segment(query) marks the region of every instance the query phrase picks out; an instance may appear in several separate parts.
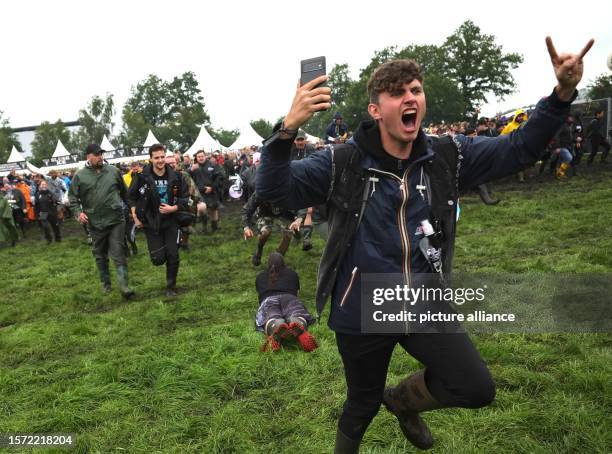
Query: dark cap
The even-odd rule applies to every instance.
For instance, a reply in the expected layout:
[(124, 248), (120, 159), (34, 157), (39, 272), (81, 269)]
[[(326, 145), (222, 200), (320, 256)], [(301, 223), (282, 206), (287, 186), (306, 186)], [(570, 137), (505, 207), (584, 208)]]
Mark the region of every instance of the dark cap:
[(86, 155), (92, 154), (96, 155), (100, 155), (101, 154), (104, 152), (99, 145), (92, 143), (93, 144), (89, 144), (86, 149)]
[(342, 116), (340, 112), (336, 112), (334, 115), (334, 119), (342, 119)]

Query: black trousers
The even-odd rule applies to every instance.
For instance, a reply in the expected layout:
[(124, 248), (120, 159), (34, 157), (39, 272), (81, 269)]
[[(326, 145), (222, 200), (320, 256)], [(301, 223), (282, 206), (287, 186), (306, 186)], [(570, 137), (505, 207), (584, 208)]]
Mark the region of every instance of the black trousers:
[(492, 402), (495, 396), (495, 386), (490, 373), (480, 355), (466, 334), (416, 334), (392, 336), (382, 335), (352, 335), (336, 333), (336, 340), (339, 352), (343, 360), (347, 385), (347, 396), (339, 422), (339, 428), (348, 437), (356, 440), (361, 438), (371, 421), (377, 413), (382, 402), (390, 358), (396, 344), (400, 344), (402, 348), (423, 364), (426, 369), (425, 378), (427, 387), (434, 398), (443, 405), (450, 407), (479, 408), (487, 405)]
[(145, 229), (146, 238), (151, 261), (156, 266), (166, 264), (167, 286), (174, 286), (176, 282), (176, 277), (178, 272), (179, 262), (179, 251), (178, 247), (179, 239), (179, 228), (177, 223), (172, 219), (164, 228), (157, 231), (150, 229)]
[(606, 140), (598, 138), (592, 138), (590, 142), (591, 146), (591, 152), (588, 159), (587, 163), (590, 164), (592, 163), (597, 153), (600, 146), (604, 148), (601, 159), (602, 162), (605, 161), (610, 151), (611, 146)]
[[(61, 234), (59, 224), (57, 217), (48, 216), (45, 220), (39, 220), (40, 226), (44, 234), (45, 238), (50, 243), (54, 237), (56, 241), (61, 240)], [(53, 237), (52, 233), (53, 231)]]

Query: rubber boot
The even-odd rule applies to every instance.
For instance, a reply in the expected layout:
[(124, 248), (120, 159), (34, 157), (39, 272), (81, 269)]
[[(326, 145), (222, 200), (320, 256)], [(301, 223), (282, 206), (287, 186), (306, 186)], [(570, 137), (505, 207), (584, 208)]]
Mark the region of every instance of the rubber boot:
[(213, 220), (211, 223), (212, 232), (216, 232), (216, 231), (220, 230), (219, 223), (219, 221), (217, 220)]
[(564, 162), (560, 164), (560, 165), (556, 171), (556, 178), (560, 180), (564, 180), (567, 179), (567, 171), (569, 167), (569, 164)]
[(201, 233), (206, 234), (208, 233), (208, 215), (203, 215), (201, 219), (202, 219), (202, 228)]
[(336, 434), (336, 439), (335, 443), (334, 454), (358, 454), (361, 440), (355, 440), (348, 438), (338, 427)]
[(189, 237), (190, 233), (188, 228), (182, 228), (181, 230), (179, 244), (179, 248), (183, 249), (184, 251), (188, 251), (190, 250), (189, 245)]
[(96, 262), (100, 276), (100, 279), (103, 285), (103, 293), (107, 294), (111, 293), (112, 290), (108, 262)]
[(312, 249), (312, 233), (313, 229), (312, 225), (305, 225), (303, 228), (303, 241), (302, 250), (305, 251)]
[(278, 247), (277, 252), (284, 256), (288, 249), (291, 241), (292, 235), (291, 231), (283, 231), (283, 235), (281, 241), (281, 242)]
[(491, 197), (488, 190), (487, 186), (484, 184), (482, 184), (478, 186), (479, 195), (482, 201), (487, 205), (494, 205), (498, 204), (501, 200), (496, 200)]
[(401, 429), (407, 439), (415, 446), (420, 449), (430, 449), (433, 445), (433, 438), (431, 433), (424, 421), (420, 418), (419, 413), (424, 411), (436, 409), (445, 407), (432, 397), (425, 383), (425, 370), (421, 370), (403, 380), (395, 388), (386, 388), (384, 392), (383, 403), (387, 409), (397, 417)]
[(124, 299), (128, 299), (132, 298), (135, 294), (135, 292), (129, 288), (128, 283), (128, 270), (127, 265), (120, 265), (116, 267), (117, 272), (117, 276), (119, 283), (120, 287), (120, 291)]
[(257, 248), (252, 258), (252, 264), (255, 266), (259, 266), (261, 263), (261, 259), (264, 247), (269, 237), (271, 232), (267, 230), (263, 230), (263, 232), (258, 237), (258, 243)]
[(166, 291), (166, 297), (176, 297), (177, 295), (176, 283), (179, 267), (179, 262), (175, 263), (166, 263), (166, 284), (167, 282)]

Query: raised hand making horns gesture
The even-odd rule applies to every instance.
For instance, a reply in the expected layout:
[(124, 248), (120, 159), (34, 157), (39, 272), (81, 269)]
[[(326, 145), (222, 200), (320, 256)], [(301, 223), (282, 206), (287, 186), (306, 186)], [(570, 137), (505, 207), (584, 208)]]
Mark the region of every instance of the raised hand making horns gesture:
[(594, 44), (594, 40), (590, 39), (579, 54), (572, 54), (566, 53), (558, 54), (554, 46), (551, 38), (547, 35), (546, 42), (548, 50), (558, 83), (556, 90), (557, 94), (562, 101), (571, 101), (576, 88), (582, 77), (583, 73), (583, 58)]

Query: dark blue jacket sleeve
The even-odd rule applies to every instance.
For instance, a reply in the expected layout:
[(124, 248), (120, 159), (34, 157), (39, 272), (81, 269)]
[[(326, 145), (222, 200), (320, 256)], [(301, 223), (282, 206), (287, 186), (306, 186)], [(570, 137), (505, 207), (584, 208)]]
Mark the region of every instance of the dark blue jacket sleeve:
[(326, 202), (332, 176), (331, 161), (331, 152), (327, 150), (314, 153), (300, 161), (290, 161), (290, 151), (292, 140), (284, 140), (274, 136), (265, 141), (261, 151), (261, 160), (256, 175), (256, 191), (261, 198), (277, 205), (293, 210), (297, 210), (324, 203)]
[(515, 174), (536, 162), (545, 151), (546, 146), (566, 120), (571, 103), (560, 101), (554, 92), (548, 97), (540, 100), (527, 122), (520, 128), (510, 134), (491, 138), (483, 136), (473, 137), (467, 137), (460, 135), (455, 137), (461, 146), (463, 158), (460, 170), (459, 187), (464, 189), (474, 187), (485, 182)]

